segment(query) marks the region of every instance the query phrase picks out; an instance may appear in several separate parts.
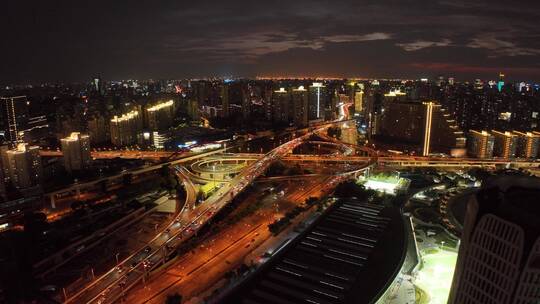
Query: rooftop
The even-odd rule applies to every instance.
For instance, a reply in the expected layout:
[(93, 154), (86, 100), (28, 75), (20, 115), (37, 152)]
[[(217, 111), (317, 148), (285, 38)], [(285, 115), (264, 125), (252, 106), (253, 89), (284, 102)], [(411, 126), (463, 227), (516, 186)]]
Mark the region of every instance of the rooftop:
[(403, 221), (398, 208), (372, 204), (353, 199), (342, 199), (329, 208), (326, 212), (297, 238), (276, 254), (257, 271), (221, 299), (220, 303), (322, 303), (373, 303), (387, 287), (400, 267), (405, 246)]

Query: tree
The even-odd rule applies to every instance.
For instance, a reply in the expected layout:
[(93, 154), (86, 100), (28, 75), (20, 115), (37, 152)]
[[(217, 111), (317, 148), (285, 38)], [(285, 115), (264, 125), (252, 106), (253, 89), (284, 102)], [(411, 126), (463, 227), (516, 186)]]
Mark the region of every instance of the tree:
[(73, 211), (80, 209), (84, 208), (83, 207), (83, 202), (79, 201), (76, 201), (71, 204), (71, 207)]
[(284, 171), (286, 170), (286, 168), (285, 164), (281, 161), (276, 161), (270, 165), (266, 171), (266, 175), (269, 176), (276, 176), (283, 175)]
[(178, 293), (173, 293), (175, 294), (169, 295), (167, 297), (165, 303), (168, 304), (181, 304), (182, 302), (183, 297)]
[(122, 184), (125, 186), (130, 185), (132, 182), (132, 177), (133, 177), (131, 173), (127, 173), (122, 176)]
[(97, 183), (99, 191), (103, 193), (107, 192), (107, 180), (103, 180)]
[(366, 199), (373, 195), (373, 192), (366, 189), (363, 185), (359, 185), (352, 181), (345, 181), (338, 185), (334, 193), (335, 196), (344, 198), (345, 197), (355, 197), (359, 199)]
[(201, 190), (203, 189), (199, 189), (198, 193), (197, 194), (197, 202), (201, 202), (205, 199), (205, 195), (203, 191)]
[(310, 197), (306, 199), (305, 203), (310, 206), (314, 204), (318, 201), (318, 198), (316, 197)]

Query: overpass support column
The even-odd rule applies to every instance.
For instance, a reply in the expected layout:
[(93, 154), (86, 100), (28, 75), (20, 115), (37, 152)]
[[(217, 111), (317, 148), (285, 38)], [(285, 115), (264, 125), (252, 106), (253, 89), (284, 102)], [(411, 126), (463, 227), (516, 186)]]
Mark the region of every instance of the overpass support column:
[(55, 194), (51, 194), (50, 197), (50, 205), (52, 209), (55, 209), (56, 208), (55, 199)]
[(370, 167), (368, 167), (364, 172), (364, 176), (365, 178), (369, 178), (370, 174)]

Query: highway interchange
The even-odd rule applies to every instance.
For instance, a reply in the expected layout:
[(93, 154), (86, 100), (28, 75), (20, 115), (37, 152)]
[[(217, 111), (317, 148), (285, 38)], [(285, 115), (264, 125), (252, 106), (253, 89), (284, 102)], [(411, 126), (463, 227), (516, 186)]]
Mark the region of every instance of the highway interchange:
[[(128, 291), (146, 281), (150, 273), (164, 265), (183, 242), (194, 235), (237, 195), (267, 170), (270, 164), (279, 159), (298, 162), (338, 162), (357, 165), (352, 169), (336, 175), (324, 182), (325, 188), (330, 188), (341, 181), (357, 175), (376, 164), (394, 166), (507, 166), (538, 167), (538, 163), (529, 161), (490, 160), (420, 157), (399, 155), (395, 156), (381, 155), (368, 148), (345, 144), (325, 135), (328, 124), (293, 136), (287, 141), (265, 154), (228, 154), (225, 148), (203, 153), (182, 155), (182, 158), (167, 163), (186, 190), (186, 198), (183, 206), (169, 226), (158, 232), (152, 240), (118, 263), (115, 267), (98, 277), (89, 284), (76, 291), (71, 290), (64, 294), (64, 303), (113, 303), (125, 297)], [(219, 180), (221, 186), (214, 194), (200, 204), (196, 203), (197, 189), (193, 181), (209, 181), (199, 175), (205, 171), (210, 172), (211, 162), (224, 161), (244, 162), (243, 166), (236, 166), (233, 173), (238, 174), (229, 180)], [(295, 148), (309, 141), (314, 134), (322, 138), (328, 143), (338, 147), (342, 154), (337, 157), (330, 155), (304, 155), (290, 154)], [(139, 174), (156, 170), (164, 166), (160, 164), (130, 171), (130, 174)], [(71, 190), (94, 185), (100, 181), (92, 181), (84, 184), (73, 184)], [(148, 152), (132, 151), (121, 155), (136, 158)], [(165, 155), (150, 152), (148, 158), (169, 157)], [(191, 171), (182, 165), (191, 163)], [(218, 169), (218, 173), (226, 173), (226, 168)]]

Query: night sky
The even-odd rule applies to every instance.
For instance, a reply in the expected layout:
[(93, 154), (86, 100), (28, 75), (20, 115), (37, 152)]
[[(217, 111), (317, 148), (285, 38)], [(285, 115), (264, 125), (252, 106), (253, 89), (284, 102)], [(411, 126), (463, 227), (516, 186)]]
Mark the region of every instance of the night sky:
[(213, 76), (324, 76), (347, 77), (432, 77), (440, 74), (467, 81), (476, 78), (496, 79), (500, 70), (510, 79), (540, 81), (540, 1), (433, 0), (397, 1), (386, 0), (370, 1), (318, 1), (310, 0), (264, 1), (257, 0), (245, 1), (117, 1), (25, 1), (13, 0), (8, 4), (3, 1), (0, 16), (1, 47), (0, 83), (23, 83), (43, 81), (86, 81), (98, 75), (105, 79), (122, 79), (175, 78)]

